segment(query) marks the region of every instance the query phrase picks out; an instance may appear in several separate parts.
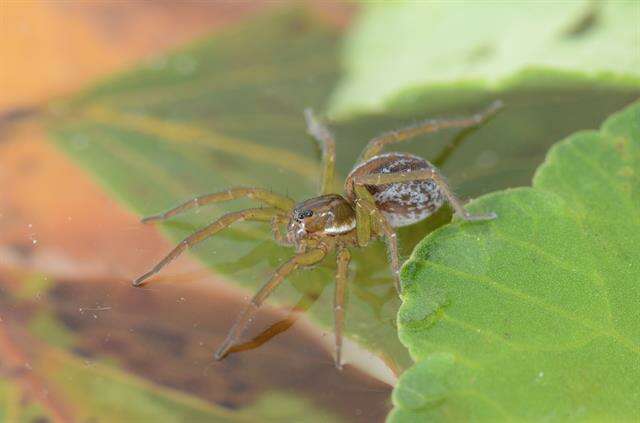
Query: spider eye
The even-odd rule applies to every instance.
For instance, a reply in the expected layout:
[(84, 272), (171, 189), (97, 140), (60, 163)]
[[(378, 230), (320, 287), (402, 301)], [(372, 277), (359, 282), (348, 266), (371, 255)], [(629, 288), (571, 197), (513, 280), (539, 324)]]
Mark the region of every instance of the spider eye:
[(305, 210), (301, 212), (300, 212), (297, 217), (300, 221), (301, 220), (307, 217), (311, 217), (313, 215), (313, 211), (311, 210)]

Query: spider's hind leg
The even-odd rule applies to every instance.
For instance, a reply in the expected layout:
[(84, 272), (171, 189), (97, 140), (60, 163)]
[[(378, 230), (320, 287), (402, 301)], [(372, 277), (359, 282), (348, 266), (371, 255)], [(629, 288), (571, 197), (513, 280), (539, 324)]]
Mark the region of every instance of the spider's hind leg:
[(364, 162), (373, 157), (381, 153), (385, 146), (395, 143), (401, 142), (423, 134), (437, 132), (443, 129), (454, 128), (467, 128), (481, 124), (486, 121), (503, 107), (503, 103), (499, 100), (492, 103), (487, 109), (469, 117), (449, 119), (434, 119), (426, 120), (417, 124), (409, 126), (393, 131), (385, 133), (370, 140), (361, 154), (360, 162)]
[(238, 221), (270, 221), (276, 216), (282, 213), (281, 209), (271, 208), (253, 208), (225, 214), (215, 221), (199, 230), (186, 238), (182, 241), (165, 257), (149, 271), (133, 281), (133, 286), (142, 286), (147, 279), (157, 273), (181, 254), (187, 249), (197, 244), (214, 235), (223, 229)]
[(318, 120), (314, 115), (312, 109), (306, 109), (304, 113), (307, 126), (307, 132), (317, 140), (320, 145), (322, 152), (322, 167), (323, 167), (320, 191), (321, 194), (328, 194), (332, 192), (335, 175), (335, 170), (336, 150), (334, 138), (329, 129)]
[(358, 245), (363, 246), (367, 244), (371, 236), (371, 232), (383, 235), (386, 240), (396, 289), (400, 294), (401, 288), (399, 276), (400, 268), (399, 251), (396, 232), (382, 212), (378, 209), (374, 198), (364, 185), (359, 183), (356, 179), (354, 183), (356, 210)]

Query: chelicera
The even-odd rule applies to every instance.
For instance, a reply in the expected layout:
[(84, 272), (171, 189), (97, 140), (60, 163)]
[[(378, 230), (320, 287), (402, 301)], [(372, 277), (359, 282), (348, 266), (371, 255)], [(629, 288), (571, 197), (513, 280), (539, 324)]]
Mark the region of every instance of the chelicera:
[[(322, 150), (323, 171), (319, 196), (297, 203), (288, 197), (257, 187), (240, 187), (197, 197), (163, 213), (141, 219), (144, 223), (164, 220), (193, 208), (212, 203), (247, 197), (266, 206), (228, 213), (184, 239), (163, 259), (153, 268), (133, 282), (133, 286), (142, 286), (147, 279), (158, 272), (186, 249), (199, 243), (234, 223), (241, 221), (255, 221), (270, 222), (274, 237), (281, 245), (295, 247), (296, 254), (280, 266), (254, 296), (238, 317), (224, 341), (215, 354), (217, 360), (224, 358), (241, 336), (254, 315), (270, 294), (295, 270), (316, 265), (333, 251), (337, 252), (337, 268), (334, 301), (335, 363), (338, 368), (342, 367), (341, 354), (344, 320), (344, 305), (350, 255), (349, 248), (367, 246), (372, 239), (384, 238), (387, 243), (396, 288), (400, 293), (398, 244), (395, 228), (413, 224), (427, 218), (448, 201), (458, 216), (467, 221), (489, 220), (497, 216), (493, 213), (471, 215), (452, 191), (439, 171), (425, 159), (410, 154), (397, 152), (383, 153), (385, 146), (404, 141), (416, 136), (448, 128), (466, 128), (481, 124), (493, 115), (503, 106), (499, 100), (480, 113), (466, 118), (429, 120), (378, 136), (367, 144), (354, 168), (346, 178), (344, 195), (331, 193), (335, 170), (335, 141), (330, 131), (314, 117), (310, 109), (305, 111), (308, 133), (318, 141)], [(286, 233), (281, 232), (286, 224)]]

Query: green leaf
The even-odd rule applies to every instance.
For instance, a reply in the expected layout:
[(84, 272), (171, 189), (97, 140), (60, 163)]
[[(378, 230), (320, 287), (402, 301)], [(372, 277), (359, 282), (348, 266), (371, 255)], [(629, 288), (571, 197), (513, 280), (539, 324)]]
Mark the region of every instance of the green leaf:
[(580, 131), (555, 145), (535, 175), (532, 188), (520, 188), (489, 194), (470, 203), (471, 211), (497, 211), (498, 217), (495, 221), (470, 223), (457, 221), (434, 232), (420, 243), (402, 270), (403, 302), (398, 317), (400, 337), (417, 363), (402, 376), (393, 394), (395, 408), (389, 421), (629, 421), (637, 419), (640, 400), (640, 316), (638, 304), (640, 293), (640, 101), (609, 118), (599, 131)]
[(332, 115), (342, 117), (365, 111), (384, 111), (427, 99), (433, 109), (439, 109), (492, 96), (502, 96), (505, 91), (528, 87), (617, 86), (638, 87), (640, 83), (640, 31), (637, 24), (640, 19), (640, 5), (634, 1), (596, 2), (582, 0), (551, 3), (547, 2), (513, 1), (505, 3), (469, 2), (427, 2), (405, 1), (391, 3), (371, 3), (366, 5), (347, 41), (343, 56), (347, 71), (332, 99), (330, 110)]
[[(301, 111), (309, 105), (321, 111), (339, 77), (340, 32), (302, 11), (290, 11), (266, 17), (169, 54), (89, 89), (74, 98), (50, 105), (49, 125), (60, 147), (100, 181), (112, 195), (141, 216), (155, 213), (197, 195), (239, 185), (255, 185), (287, 193), (298, 201), (315, 195), (319, 170), (318, 153), (313, 141), (307, 137)], [(583, 91), (515, 91), (503, 95), (508, 107), (495, 120), (463, 139), (450, 130), (398, 147), (427, 158), (441, 167), (461, 196), (472, 196), (528, 182), (551, 143), (579, 128), (588, 127), (629, 101), (636, 93), (588, 89)], [(354, 250), (345, 335), (397, 374), (411, 364), (410, 356), (397, 338), (395, 320), (400, 301), (395, 294), (383, 244), (374, 242), (369, 248)], [(276, 266), (293, 253), (275, 244), (266, 225), (243, 223), (224, 231), (195, 249), (194, 255), (235, 285), (254, 293)], [(375, 135), (436, 114), (427, 102), (387, 111), (384, 115), (367, 115), (332, 125), (337, 141), (339, 174), (344, 178), (367, 141)], [(333, 323), (332, 301), (334, 265), (330, 258), (320, 267), (295, 274), (272, 295), (275, 303), (289, 306), (304, 298), (313, 304), (307, 314), (318, 330), (331, 330)], [(219, 205), (177, 218), (161, 226), (175, 243), (222, 213), (250, 206), (250, 202), (240, 201)], [(450, 219), (447, 209), (431, 220), (400, 230), (401, 245), (406, 254), (425, 234)], [(385, 368), (382, 372), (364, 362), (362, 350), (346, 357), (348, 361), (385, 380), (394, 379)], [(480, 102), (470, 106), (451, 107), (436, 113), (445, 116), (467, 115), (487, 104)], [(169, 281), (174, 275), (170, 266), (163, 273)], [(270, 322), (257, 322), (262, 328)]]

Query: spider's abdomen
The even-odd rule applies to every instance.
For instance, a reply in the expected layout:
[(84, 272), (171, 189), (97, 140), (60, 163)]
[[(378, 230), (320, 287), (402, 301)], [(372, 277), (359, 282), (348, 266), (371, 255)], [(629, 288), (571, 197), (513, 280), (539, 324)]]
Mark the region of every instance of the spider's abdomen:
[[(383, 212), (392, 226), (397, 227), (409, 225), (420, 221), (428, 217), (440, 208), (444, 201), (445, 197), (437, 185), (432, 180), (423, 180), (419, 181), (402, 182), (376, 186), (366, 185), (367, 189), (373, 196), (379, 209)], [(388, 153), (373, 157), (365, 162), (358, 165), (351, 171), (345, 182), (345, 190), (350, 202), (355, 200), (353, 181), (355, 177), (379, 173), (402, 173), (410, 171), (432, 169), (433, 165), (420, 157), (404, 153)]]

